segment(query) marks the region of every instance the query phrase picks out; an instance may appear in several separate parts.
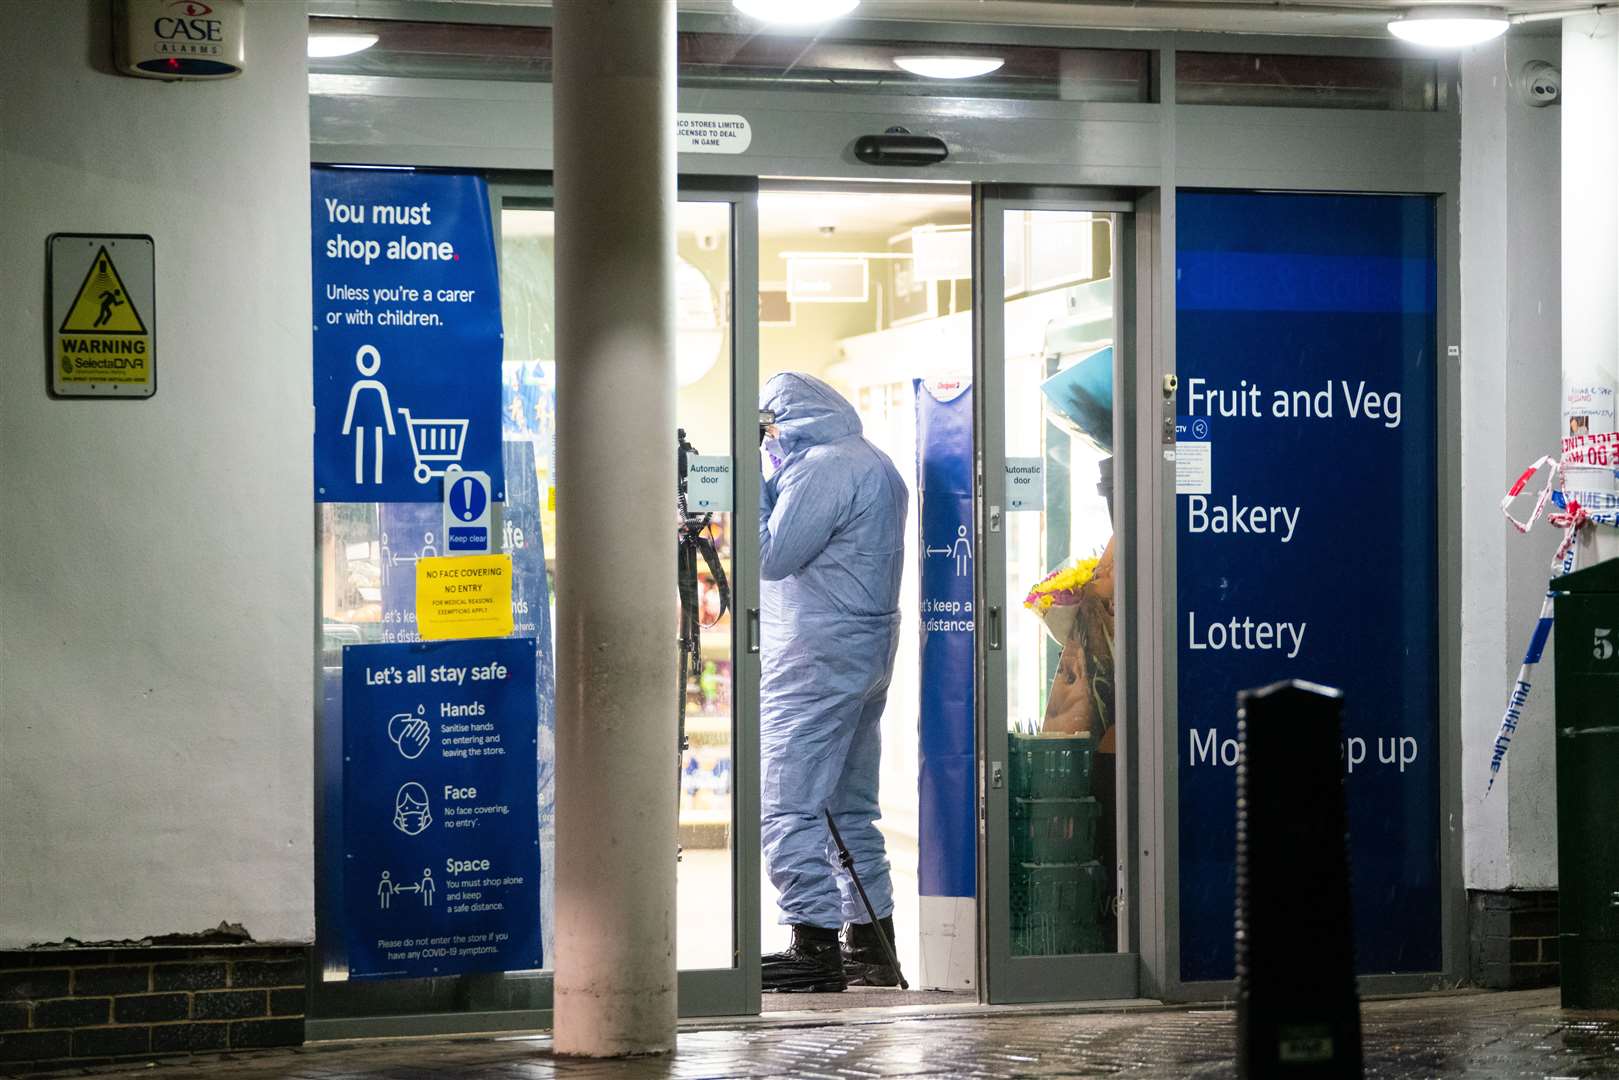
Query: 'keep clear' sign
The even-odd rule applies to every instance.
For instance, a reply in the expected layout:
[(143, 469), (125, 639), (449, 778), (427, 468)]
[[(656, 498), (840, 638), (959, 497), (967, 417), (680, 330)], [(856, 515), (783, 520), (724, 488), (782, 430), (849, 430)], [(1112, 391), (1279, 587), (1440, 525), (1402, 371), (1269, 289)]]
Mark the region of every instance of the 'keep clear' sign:
[(344, 935), (350, 979), (418, 977), (480, 971), (533, 970), (541, 967), (535, 643), (531, 638), (348, 646), (343, 657), (343, 739)]

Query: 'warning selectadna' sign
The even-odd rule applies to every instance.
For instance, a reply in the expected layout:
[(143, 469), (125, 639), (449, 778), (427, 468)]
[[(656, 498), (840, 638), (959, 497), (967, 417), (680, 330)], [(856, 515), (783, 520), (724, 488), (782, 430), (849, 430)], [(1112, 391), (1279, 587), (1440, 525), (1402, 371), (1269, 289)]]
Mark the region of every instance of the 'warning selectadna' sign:
[(51, 323), (53, 329), (51, 354), (52, 386), (56, 395), (150, 397), (155, 391), (154, 241), (148, 235), (55, 234), (50, 238)]

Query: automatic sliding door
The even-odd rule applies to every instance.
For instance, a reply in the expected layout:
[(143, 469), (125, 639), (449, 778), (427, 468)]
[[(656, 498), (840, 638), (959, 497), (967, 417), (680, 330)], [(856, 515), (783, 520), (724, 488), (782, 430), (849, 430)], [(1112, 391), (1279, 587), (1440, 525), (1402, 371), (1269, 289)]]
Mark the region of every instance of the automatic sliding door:
[[(757, 656), (749, 651), (743, 612), (757, 607), (756, 532), (732, 524), (757, 518), (757, 265), (756, 209), (751, 184), (728, 188), (685, 190), (677, 210), (677, 422), (702, 458), (693, 468), (690, 502), (700, 536), (713, 546), (715, 570), (702, 558), (694, 596), (699, 617), (698, 652), (683, 688), (670, 687), (670, 709), (686, 706), (688, 747), (670, 747), (670, 797), (680, 799), (678, 940), (681, 1012), (686, 1016), (758, 1012)], [(559, 368), (568, 358), (555, 355), (554, 214), (545, 184), (492, 184), (491, 201), (499, 252), (504, 354), (501, 372), (501, 424), (507, 476), (503, 548), (530, 553), (535, 579), (552, 582), (569, 570), (555, 558), (556, 519), (571, 503), (556, 489), (554, 420)], [(321, 1037), (529, 1028), (547, 1024), (552, 1001), (554, 894), (554, 756), (550, 713), (542, 707), (538, 733), (541, 932), (546, 970), (356, 983), (344, 980), (338, 949), (336, 890), (322, 886), (317, 924), (321, 964), (312, 987), (311, 1030)], [(327, 653), (388, 629), (355, 625), (338, 603), (347, 593), (381, 588), (418, 556), (438, 554), (431, 523), (411, 530), (389, 517), (389, 505), (325, 505), (321, 522)], [(336, 879), (334, 852), (340, 851), (339, 791), (328, 779), (321, 791), (320, 861), (323, 882)], [(341, 758), (340, 695), (329, 688), (318, 721), (321, 777), (336, 776)], [(518, 596), (514, 618), (530, 634), (550, 635), (552, 588)], [(380, 565), (380, 587), (341, 561)], [(676, 454), (676, 431), (626, 434), (626, 439), (657, 437)], [(650, 521), (668, 521), (675, 513), (676, 491), (665, 508), (647, 508)], [(657, 793), (616, 791), (604, 777), (604, 797), (653, 798)], [(675, 530), (670, 529), (670, 559), (677, 557)], [(731, 590), (722, 605), (721, 576)]]
[(1118, 392), (1127, 362), (1120, 333), (1123, 298), (1115, 259), (1122, 217), (1073, 200), (985, 193), (980, 197), (979, 384), (985, 389), (980, 407), (982, 564), (980, 586), (987, 615), (984, 648), (983, 760), (987, 768), (986, 862), (988, 999), (995, 1002), (1126, 997), (1136, 993), (1137, 965), (1130, 925), (1131, 743), (1121, 664), (1123, 492), (1130, 471), (1115, 467)]

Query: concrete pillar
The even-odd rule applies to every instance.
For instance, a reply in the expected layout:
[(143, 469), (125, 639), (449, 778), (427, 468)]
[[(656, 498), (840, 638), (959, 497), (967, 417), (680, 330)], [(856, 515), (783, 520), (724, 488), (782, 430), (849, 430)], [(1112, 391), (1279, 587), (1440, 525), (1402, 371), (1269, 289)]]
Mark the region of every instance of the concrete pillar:
[[(1619, 391), (1619, 12), (1570, 17), (1563, 22), (1562, 99), (1563, 428), (1559, 435), (1570, 434), (1571, 418), (1587, 417), (1590, 434), (1615, 431)], [(1569, 491), (1595, 493), (1597, 500), (1583, 500), (1598, 506), (1616, 492), (1612, 469), (1577, 468), (1566, 472)], [(1598, 528), (1582, 547), (1580, 565), (1619, 555), (1619, 530)]]
[[(1521, 537), (1502, 518), (1498, 504), (1505, 485), (1528, 463), (1555, 449), (1564, 398), (1560, 377), (1561, 303), (1560, 108), (1532, 108), (1520, 93), (1522, 69), (1531, 61), (1560, 64), (1561, 36), (1513, 32), (1461, 54), (1460, 270), (1461, 274), (1460, 446), (1461, 510), (1461, 713), (1464, 885), (1485, 914), (1468, 922), (1474, 945), (1501, 932), (1495, 915), (1557, 885), (1552, 656), (1549, 650), (1494, 788), (1487, 764), (1543, 598), (1556, 532), (1544, 525)], [(1506, 956), (1480, 944), (1471, 976), (1485, 985), (1506, 986), (1510, 973)]]
[(674, 405), (675, 18), (673, 0), (566, 0), (555, 5), (554, 82), (558, 518), (557, 652), (558, 656), (555, 1043), (557, 1053), (607, 1057), (667, 1051), (673, 1046), (676, 1015), (676, 731), (677, 693)]

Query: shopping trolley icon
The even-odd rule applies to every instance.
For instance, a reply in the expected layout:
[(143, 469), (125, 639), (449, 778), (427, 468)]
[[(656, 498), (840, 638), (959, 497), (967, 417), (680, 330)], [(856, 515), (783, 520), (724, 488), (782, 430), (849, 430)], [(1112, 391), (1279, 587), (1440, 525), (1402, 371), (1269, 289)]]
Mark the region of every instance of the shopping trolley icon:
[[(413, 476), (417, 482), (425, 484), (432, 477), (460, 471), (459, 462), (462, 456), (468, 419), (420, 419), (412, 417), (408, 409), (402, 407), (397, 409), (406, 422), (410, 445), (415, 461)], [(434, 469), (436, 464), (443, 467)]]

